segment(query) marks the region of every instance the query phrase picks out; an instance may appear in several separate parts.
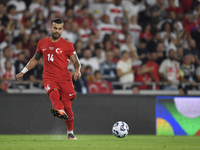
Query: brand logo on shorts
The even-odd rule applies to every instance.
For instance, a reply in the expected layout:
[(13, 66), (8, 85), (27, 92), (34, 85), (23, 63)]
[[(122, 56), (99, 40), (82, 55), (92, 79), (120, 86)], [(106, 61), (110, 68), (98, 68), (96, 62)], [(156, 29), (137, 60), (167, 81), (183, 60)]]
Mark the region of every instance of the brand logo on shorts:
[(46, 48), (44, 49), (42, 50), (44, 51), (48, 49)]
[(57, 54), (61, 54), (62, 52), (63, 51), (59, 48), (57, 48), (56, 51)]
[(69, 96), (73, 96), (75, 94), (73, 93), (74, 94), (69, 94)]
[(48, 90), (50, 90), (49, 84), (45, 87), (45, 91), (48, 92)]

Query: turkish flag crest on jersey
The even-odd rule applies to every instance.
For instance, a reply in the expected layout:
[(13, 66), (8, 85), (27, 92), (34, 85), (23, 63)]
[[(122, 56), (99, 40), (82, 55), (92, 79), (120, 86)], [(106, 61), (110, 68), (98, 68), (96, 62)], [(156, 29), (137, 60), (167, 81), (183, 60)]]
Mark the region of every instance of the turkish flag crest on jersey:
[(56, 53), (58, 54), (62, 54), (62, 52), (61, 48), (56, 48)]

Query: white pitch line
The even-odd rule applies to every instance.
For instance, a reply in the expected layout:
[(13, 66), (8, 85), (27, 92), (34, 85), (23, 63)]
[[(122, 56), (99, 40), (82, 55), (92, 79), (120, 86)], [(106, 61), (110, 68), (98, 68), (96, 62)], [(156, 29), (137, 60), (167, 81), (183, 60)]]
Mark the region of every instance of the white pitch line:
[[(112, 147), (125, 148), (123, 147), (130, 148), (161, 148), (161, 146), (145, 146), (147, 145), (139, 146), (120, 146), (114, 145), (112, 146), (105, 146), (108, 147)], [(189, 146), (167, 146), (164, 148), (178, 148), (193, 149), (200, 149), (200, 146), (193, 146), (195, 147)], [(50, 144), (46, 145), (38, 145), (38, 142), (37, 145), (29, 145), (24, 147), (34, 147), (32, 146), (36, 147), (34, 146), (38, 147), (42, 147), (53, 146), (58, 146), (56, 145), (48, 145)], [(81, 145), (81, 147), (105, 147), (103, 146), (97, 145), (93, 145), (89, 144), (91, 145), (87, 144), (89, 145)], [(66, 145), (66, 144), (61, 147), (66, 147), (70, 146), (79, 147), (79, 145), (70, 145), (72, 144)], [(11, 147), (13, 146), (7, 145), (3, 145), (1, 144), (1, 146)], [(20, 147), (23, 145), (15, 145), (15, 147), (20, 146)]]

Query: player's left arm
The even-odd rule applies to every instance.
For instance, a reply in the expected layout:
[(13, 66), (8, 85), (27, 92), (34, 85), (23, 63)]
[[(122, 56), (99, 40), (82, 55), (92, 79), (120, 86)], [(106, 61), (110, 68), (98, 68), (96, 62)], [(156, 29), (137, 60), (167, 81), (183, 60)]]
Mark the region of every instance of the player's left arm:
[(74, 54), (70, 56), (70, 58), (74, 64), (75, 71), (74, 71), (72, 75), (74, 76), (74, 79), (75, 81), (81, 77), (81, 72), (80, 71), (81, 65), (79, 60), (77, 56), (77, 54)]

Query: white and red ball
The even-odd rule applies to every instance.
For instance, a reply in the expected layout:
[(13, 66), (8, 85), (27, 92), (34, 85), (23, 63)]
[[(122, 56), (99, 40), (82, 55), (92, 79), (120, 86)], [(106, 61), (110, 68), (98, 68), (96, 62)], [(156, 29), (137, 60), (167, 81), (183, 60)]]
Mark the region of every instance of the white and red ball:
[(119, 121), (115, 123), (112, 128), (112, 132), (115, 136), (119, 138), (123, 138), (128, 135), (129, 130), (129, 126), (124, 122), (123, 121)]

